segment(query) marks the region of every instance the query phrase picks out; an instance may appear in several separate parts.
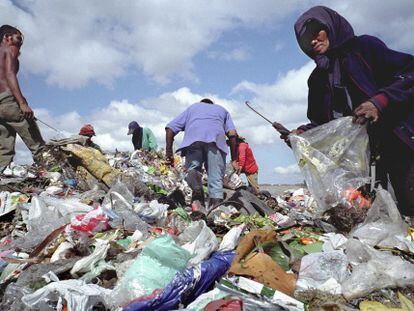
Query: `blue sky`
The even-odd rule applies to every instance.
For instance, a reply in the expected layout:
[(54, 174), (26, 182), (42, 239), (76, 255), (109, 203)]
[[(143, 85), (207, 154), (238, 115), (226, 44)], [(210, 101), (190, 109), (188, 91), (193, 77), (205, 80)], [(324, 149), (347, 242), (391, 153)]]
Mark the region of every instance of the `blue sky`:
[[(191, 104), (204, 97), (210, 97), (230, 111), (240, 134), (246, 138), (252, 147), (260, 169), (259, 178), (260, 183), (294, 183), (302, 180), (292, 154), (271, 127), (244, 106), (244, 101), (249, 100), (268, 117), (292, 128), (306, 122), (306, 80), (314, 65), (298, 48), (293, 31), (293, 25), (297, 17), (308, 8), (317, 4), (328, 5), (347, 18), (353, 26), (356, 34), (369, 34), (379, 36), (392, 48), (410, 53), (414, 53), (414, 1), (379, 2), (375, 1), (198, 1), (192, 0), (116, 1), (94, 0), (88, 1), (38, 0), (16, 1), (0, 0), (0, 18), (2, 22), (17, 26), (26, 35), (22, 51), (19, 78), (23, 92), (39, 118), (64, 131), (66, 135), (75, 134), (83, 123), (93, 123), (97, 133), (95, 140), (105, 150), (132, 150), (130, 139), (126, 134), (128, 121), (134, 120), (153, 129), (160, 146), (164, 148), (164, 125)], [(30, 162), (30, 154), (20, 140), (17, 147), (17, 163)], [(57, 134), (41, 125), (43, 134), (48, 140)]]

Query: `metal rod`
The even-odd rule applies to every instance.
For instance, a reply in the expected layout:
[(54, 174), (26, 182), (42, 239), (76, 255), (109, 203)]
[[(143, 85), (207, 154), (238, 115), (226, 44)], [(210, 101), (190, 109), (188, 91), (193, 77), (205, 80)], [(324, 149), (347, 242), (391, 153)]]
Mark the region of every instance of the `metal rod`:
[(271, 121), (256, 110), (251, 106), (249, 101), (246, 101), (245, 104), (253, 111), (264, 119), (268, 122), (273, 125), (273, 122)]
[(39, 122), (53, 130), (59, 133), (60, 134), (64, 134), (63, 132), (55, 128), (41, 120), (36, 117), (35, 116), (34, 120)]
[(256, 110), (251, 106), (249, 101), (246, 101), (245, 103), (247, 107), (248, 107), (253, 111), (264, 119), (272, 125), (280, 134), (285, 135), (289, 135), (290, 133), (290, 131), (280, 123), (271, 121)]

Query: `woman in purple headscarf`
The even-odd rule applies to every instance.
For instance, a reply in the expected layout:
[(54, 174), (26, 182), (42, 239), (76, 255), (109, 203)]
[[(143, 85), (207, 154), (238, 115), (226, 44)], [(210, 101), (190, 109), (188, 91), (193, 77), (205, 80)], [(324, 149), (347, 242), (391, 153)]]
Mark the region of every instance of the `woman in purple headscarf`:
[(383, 185), (386, 186), (387, 174), (391, 180), (401, 213), (408, 216), (414, 216), (414, 56), (389, 49), (380, 39), (369, 35), (355, 36), (352, 27), (346, 19), (331, 9), (323, 6), (315, 6), (301, 15), (295, 24), (295, 32), (300, 48), (315, 61), (316, 67), (308, 79), (309, 92), (308, 97), (308, 117), (311, 123), (301, 126), (292, 132), (297, 134), (342, 116), (355, 115), (354, 121), (361, 124), (371, 119), (370, 134), (371, 141), (377, 141), (377, 151), (381, 158), (378, 166)]

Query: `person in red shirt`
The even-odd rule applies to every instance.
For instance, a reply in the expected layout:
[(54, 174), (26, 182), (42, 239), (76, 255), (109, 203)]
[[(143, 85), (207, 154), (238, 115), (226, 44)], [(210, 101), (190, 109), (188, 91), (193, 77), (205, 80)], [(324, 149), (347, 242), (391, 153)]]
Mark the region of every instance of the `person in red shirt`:
[(237, 140), (238, 158), (238, 162), (239, 168), (237, 172), (238, 174), (243, 173), (246, 175), (249, 184), (254, 190), (257, 195), (259, 191), (258, 178), (258, 167), (252, 151), (248, 144), (243, 137), (238, 136)]

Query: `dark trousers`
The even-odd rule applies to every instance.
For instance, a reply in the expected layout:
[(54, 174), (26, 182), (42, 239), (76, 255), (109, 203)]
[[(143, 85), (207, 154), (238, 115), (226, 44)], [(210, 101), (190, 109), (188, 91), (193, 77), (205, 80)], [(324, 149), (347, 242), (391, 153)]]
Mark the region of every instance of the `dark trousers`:
[(379, 168), (381, 183), (385, 189), (387, 186), (387, 173), (397, 199), (397, 205), (401, 214), (407, 216), (414, 216), (414, 150), (411, 149), (406, 145), (397, 137), (391, 134), (386, 140), (382, 140), (382, 147), (380, 147), (380, 155), (381, 159), (379, 164)]

